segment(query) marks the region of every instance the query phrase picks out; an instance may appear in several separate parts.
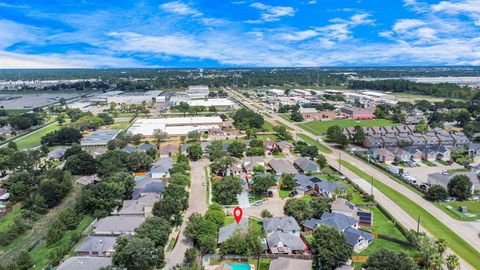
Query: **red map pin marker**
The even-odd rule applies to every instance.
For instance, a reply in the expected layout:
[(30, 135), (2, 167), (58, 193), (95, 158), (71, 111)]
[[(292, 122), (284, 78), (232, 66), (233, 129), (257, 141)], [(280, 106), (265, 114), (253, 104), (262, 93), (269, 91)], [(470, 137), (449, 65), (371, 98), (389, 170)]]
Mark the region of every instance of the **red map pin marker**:
[(240, 207), (236, 207), (233, 212), (234, 218), (237, 224), (241, 221), (242, 216), (243, 212), (241, 208)]

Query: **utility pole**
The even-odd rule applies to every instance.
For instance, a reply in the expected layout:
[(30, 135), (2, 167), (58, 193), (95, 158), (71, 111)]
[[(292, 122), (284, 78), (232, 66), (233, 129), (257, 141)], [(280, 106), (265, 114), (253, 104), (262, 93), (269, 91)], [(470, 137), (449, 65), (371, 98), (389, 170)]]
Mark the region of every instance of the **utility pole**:
[(339, 157), (338, 161), (339, 165), (339, 172), (341, 172), (341, 152), (339, 152)]
[(373, 175), (371, 178), (371, 195), (373, 195), (374, 181)]
[(419, 232), (420, 222), (420, 215), (418, 216), (417, 225), (417, 234)]

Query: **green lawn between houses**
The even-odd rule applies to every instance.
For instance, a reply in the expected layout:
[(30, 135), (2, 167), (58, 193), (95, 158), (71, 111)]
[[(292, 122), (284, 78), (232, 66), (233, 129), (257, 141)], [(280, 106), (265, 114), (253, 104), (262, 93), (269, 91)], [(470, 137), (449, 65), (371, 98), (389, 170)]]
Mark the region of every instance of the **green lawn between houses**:
[[(471, 221), (480, 220), (480, 201), (462, 201), (464, 202), (456, 201), (452, 201), (448, 202), (442, 202), (436, 203), (437, 206), (452, 217), (456, 219), (462, 220), (465, 221)], [(460, 206), (466, 206), (468, 209), (468, 213), (473, 215), (474, 213), (475, 217), (470, 217), (462, 213), (458, 210)]]
[(332, 126), (338, 125), (342, 128), (354, 127), (358, 125), (363, 127), (386, 126), (391, 126), (399, 124), (389, 120), (383, 119), (363, 120), (343, 119), (338, 120), (322, 121), (313, 121), (297, 125), (315, 134), (316, 135), (320, 135), (326, 133), (327, 129)]
[[(450, 248), (475, 268), (480, 269), (480, 262), (478, 259), (480, 256), (479, 252), (451, 230), (445, 225), (438, 220), (427, 211), (403, 195), (392, 188), (376, 180), (373, 185), (398, 205), (414, 219), (421, 218), (421, 225), (433, 235), (438, 238), (444, 238), (448, 243)], [(341, 165), (353, 172), (358, 176), (364, 179), (370, 179), (371, 177), (360, 169), (341, 159)]]

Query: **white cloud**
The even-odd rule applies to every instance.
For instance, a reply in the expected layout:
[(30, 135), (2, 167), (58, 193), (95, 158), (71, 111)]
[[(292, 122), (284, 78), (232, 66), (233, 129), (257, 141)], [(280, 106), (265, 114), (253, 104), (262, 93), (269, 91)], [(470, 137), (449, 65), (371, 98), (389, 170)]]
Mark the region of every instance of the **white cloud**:
[(413, 28), (418, 28), (416, 27), (422, 26), (426, 24), (424, 21), (417, 19), (400, 19), (395, 23), (393, 27), (393, 31), (398, 32), (402, 32), (407, 31)]
[(324, 43), (327, 38), (331, 42), (344, 41), (348, 40), (352, 38), (352, 29), (358, 26), (363, 25), (370, 25), (374, 23), (374, 19), (370, 19), (370, 14), (366, 13), (359, 13), (351, 16), (348, 20), (340, 18), (330, 19), (331, 24), (321, 27), (314, 29), (321, 33)]
[(282, 40), (291, 41), (301, 41), (314, 37), (318, 35), (318, 32), (314, 30), (305, 30), (303, 31), (296, 31), (289, 33), (285, 33), (277, 35), (277, 38)]
[(480, 27), (480, 1), (476, 0), (466, 0), (462, 1), (456, 2), (451, 2), (443, 1), (437, 4), (432, 5), (431, 8), (434, 12), (441, 12), (447, 14), (454, 15), (461, 14), (465, 14), (471, 17), (476, 25)]
[(182, 2), (178, 1), (174, 1), (176, 2), (170, 2), (162, 4), (160, 6), (164, 11), (180, 15), (181, 15), (202, 16), (203, 14), (199, 11)]
[(20, 24), (13, 21), (0, 19), (0, 49), (6, 48), (19, 42), (29, 42), (36, 43), (40, 41), (42, 35), (38, 34), (43, 32), (38, 28), (23, 24)]
[(257, 21), (246, 21), (252, 23), (264, 21), (265, 22), (271, 22), (280, 20), (281, 17), (293, 17), (295, 13), (295, 9), (291, 7), (283, 6), (274, 6), (266, 5), (262, 3), (258, 2), (256, 2), (251, 4), (250, 3), (250, 7), (258, 9), (258, 10), (262, 11), (260, 15), (261, 17), (261, 21), (255, 20)]

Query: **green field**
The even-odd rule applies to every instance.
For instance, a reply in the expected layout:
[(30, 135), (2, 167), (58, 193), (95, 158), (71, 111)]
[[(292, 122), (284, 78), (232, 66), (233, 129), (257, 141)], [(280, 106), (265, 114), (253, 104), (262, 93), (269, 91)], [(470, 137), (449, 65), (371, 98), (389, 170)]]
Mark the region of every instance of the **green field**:
[(294, 130), (293, 128), (289, 126), (284, 124), (280, 121), (279, 120), (275, 120), (275, 124), (276, 123), (281, 126), (284, 126), (286, 129), (291, 131)]
[(39, 146), (40, 146), (42, 137), (49, 133), (59, 129), (61, 127), (56, 123), (37, 131), (35, 131), (27, 135), (16, 141), (15, 142), (20, 150), (32, 148)]
[[(477, 259), (480, 258), (480, 253), (455, 233), (448, 227), (442, 223), (427, 211), (408, 198), (387, 185), (380, 182), (379, 180), (374, 181), (374, 186), (399, 206), (414, 219), (421, 218), (421, 225), (435, 237), (445, 239), (452, 250), (475, 268), (480, 269), (480, 261)], [(340, 160), (342, 165), (363, 179), (370, 179), (371, 176), (353, 165), (343, 160)]]
[[(456, 219), (467, 221), (471, 221), (480, 220), (480, 201), (466, 201), (462, 202), (456, 201), (449, 201), (451, 202), (446, 202), (436, 203), (437, 206), (452, 217)], [(460, 206), (466, 206), (468, 209), (468, 213), (473, 215), (474, 213), (475, 217), (470, 217), (464, 214), (459, 211), (458, 210)], [(451, 207), (452, 208), (447, 208), (447, 206)]]
[(315, 140), (304, 134), (300, 134), (299, 132), (298, 136), (307, 143), (313, 145), (317, 146), (317, 147), (321, 153), (322, 152), (328, 154), (332, 153), (332, 150), (324, 145), (320, 143)]
[(354, 127), (358, 125), (363, 127), (386, 126), (398, 125), (399, 124), (389, 120), (384, 119), (362, 120), (344, 119), (339, 120), (323, 121), (313, 121), (306, 123), (298, 124), (298, 126), (316, 135), (320, 135), (326, 133), (327, 129), (332, 126), (338, 125), (342, 128)]

